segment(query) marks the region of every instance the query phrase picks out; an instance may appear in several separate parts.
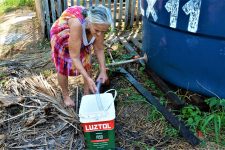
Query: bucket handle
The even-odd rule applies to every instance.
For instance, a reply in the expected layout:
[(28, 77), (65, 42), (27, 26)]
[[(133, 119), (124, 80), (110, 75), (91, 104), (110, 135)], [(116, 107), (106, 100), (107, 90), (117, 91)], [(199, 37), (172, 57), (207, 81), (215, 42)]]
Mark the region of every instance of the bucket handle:
[(114, 89), (110, 89), (104, 92), (105, 93), (109, 93), (110, 91), (114, 91), (114, 95), (113, 100), (110, 104), (110, 105), (103, 109), (105, 110), (103, 111), (107, 111), (115, 100), (115, 99), (117, 95), (117, 91)]
[(113, 100), (114, 102), (117, 95), (117, 91), (114, 89), (110, 89), (104, 92), (105, 93), (109, 93), (110, 91), (114, 91), (114, 95)]

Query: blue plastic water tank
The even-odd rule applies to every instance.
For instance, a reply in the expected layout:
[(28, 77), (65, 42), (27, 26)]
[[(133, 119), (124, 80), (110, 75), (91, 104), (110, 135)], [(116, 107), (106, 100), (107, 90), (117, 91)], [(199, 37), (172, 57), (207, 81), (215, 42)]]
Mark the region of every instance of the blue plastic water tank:
[(225, 98), (225, 12), (224, 14), (225, 6), (225, 0), (142, 0), (140, 6), (143, 17), (143, 50), (148, 54), (148, 66), (152, 68), (156, 73), (164, 79), (176, 85), (187, 89), (193, 91), (210, 96), (217, 96), (221, 98)]

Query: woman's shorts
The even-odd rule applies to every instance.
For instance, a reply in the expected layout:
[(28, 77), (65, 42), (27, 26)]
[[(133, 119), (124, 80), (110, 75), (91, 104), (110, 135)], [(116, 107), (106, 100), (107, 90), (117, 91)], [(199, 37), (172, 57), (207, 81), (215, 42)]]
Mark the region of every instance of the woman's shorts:
[[(52, 54), (52, 58), (56, 68), (57, 72), (63, 75), (68, 76), (76, 76), (80, 74), (73, 63), (71, 57), (70, 59), (69, 55), (63, 57), (58, 55), (58, 54), (53, 52)], [(80, 60), (85, 70), (88, 71), (91, 69), (91, 53), (86, 50), (87, 49), (82, 49), (80, 55)], [(67, 49), (66, 51), (68, 51)]]

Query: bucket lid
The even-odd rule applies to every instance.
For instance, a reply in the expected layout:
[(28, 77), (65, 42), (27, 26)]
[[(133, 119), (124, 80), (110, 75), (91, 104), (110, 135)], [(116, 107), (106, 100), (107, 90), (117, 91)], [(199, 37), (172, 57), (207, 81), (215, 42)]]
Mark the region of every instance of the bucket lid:
[(82, 97), (81, 103), (79, 111), (80, 122), (83, 123), (93, 122), (97, 122), (111, 120), (115, 119), (115, 114), (114, 99), (111, 93), (102, 93), (104, 94), (100, 94), (100, 99), (105, 110), (106, 111), (99, 111), (99, 109), (96, 100), (96, 94), (86, 95)]

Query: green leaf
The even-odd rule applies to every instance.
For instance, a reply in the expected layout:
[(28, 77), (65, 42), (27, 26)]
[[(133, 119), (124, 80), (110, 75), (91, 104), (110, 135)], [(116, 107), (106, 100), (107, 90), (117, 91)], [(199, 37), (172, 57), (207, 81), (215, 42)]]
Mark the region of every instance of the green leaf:
[(209, 105), (211, 109), (214, 105), (215, 106), (219, 104), (219, 100), (216, 98), (212, 98), (211, 100), (210, 98)]
[(189, 118), (188, 121), (187, 121), (189, 125), (192, 125), (194, 121), (192, 118)]
[(219, 116), (217, 114), (214, 118), (214, 127), (216, 139), (217, 144), (219, 141), (219, 136), (220, 130), (221, 120)]
[(202, 127), (202, 131), (205, 131), (205, 128), (214, 117), (214, 114), (211, 115), (205, 118), (207, 119), (205, 120)]
[(200, 116), (196, 116), (194, 119), (194, 120), (196, 123), (197, 125), (201, 120), (202, 118)]
[(220, 105), (225, 107), (225, 99), (221, 99), (220, 104)]

